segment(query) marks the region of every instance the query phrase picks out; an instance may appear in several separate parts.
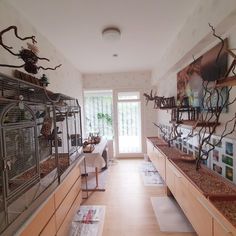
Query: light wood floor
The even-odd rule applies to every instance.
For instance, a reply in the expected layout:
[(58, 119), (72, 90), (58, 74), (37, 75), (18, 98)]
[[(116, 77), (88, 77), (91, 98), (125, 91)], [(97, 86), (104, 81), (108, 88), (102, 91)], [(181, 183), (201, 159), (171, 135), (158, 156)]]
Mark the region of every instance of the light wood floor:
[(91, 195), (89, 199), (83, 202), (84, 205), (106, 205), (106, 213), (103, 231), (103, 236), (164, 236), (168, 235), (179, 236), (197, 236), (193, 233), (161, 233), (153, 211), (150, 199), (151, 196), (160, 196), (165, 195), (165, 189), (162, 187), (146, 187), (144, 186), (138, 169), (142, 160), (133, 159), (135, 160), (125, 160), (119, 160), (117, 164), (112, 165), (109, 170), (109, 174), (105, 192), (96, 192)]

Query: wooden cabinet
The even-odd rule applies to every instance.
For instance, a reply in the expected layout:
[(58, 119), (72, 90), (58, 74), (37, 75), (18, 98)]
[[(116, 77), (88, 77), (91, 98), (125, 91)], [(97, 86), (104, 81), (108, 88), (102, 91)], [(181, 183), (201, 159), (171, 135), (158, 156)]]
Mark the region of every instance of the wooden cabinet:
[(191, 184), (187, 178), (167, 159), (166, 168), (166, 181), (167, 185), (177, 201), (180, 206), (189, 220), (198, 234), (200, 236), (212, 236), (212, 215), (208, 212), (207, 207), (203, 199), (204, 198), (198, 190), (196, 190), (194, 186), (191, 186)]
[(69, 235), (68, 233), (70, 229), (71, 223), (71, 221), (77, 210), (82, 200), (82, 192), (79, 193), (79, 194), (72, 205), (70, 210), (66, 216), (66, 217), (62, 224), (57, 232), (57, 236), (62, 236)]
[(164, 181), (165, 179), (165, 172), (166, 166), (165, 168), (166, 162), (166, 157), (155, 147), (153, 145), (151, 142), (152, 141), (147, 140), (147, 153), (149, 157), (153, 164), (156, 168), (163, 179)]
[(32, 217), (32, 218), (28, 225), (21, 231), (20, 235), (23, 236), (35, 235), (39, 235), (40, 233), (53, 215), (55, 210), (54, 200), (54, 196), (50, 196), (47, 200), (35, 213)]
[(154, 147), (152, 143), (152, 142), (147, 139), (146, 144), (147, 142), (147, 153), (151, 161), (153, 159), (154, 155)]
[(57, 209), (70, 190), (80, 176), (81, 176), (80, 167), (79, 165), (76, 165), (70, 173), (64, 180), (61, 184), (57, 189), (55, 192), (55, 205), (56, 209)]
[(156, 148), (154, 150), (156, 160), (157, 159), (156, 163), (156, 167), (159, 173), (165, 181), (166, 179), (166, 172), (165, 174), (166, 166), (166, 157)]
[(178, 169), (173, 162), (164, 155), (158, 149), (158, 147), (154, 147), (152, 143), (147, 139), (147, 148), (148, 154), (155, 167), (156, 167), (162, 177), (165, 181), (169, 189), (174, 196), (178, 203), (189, 220), (199, 236), (236, 236), (236, 229), (215, 207), (192, 183), (186, 176), (183, 172)]
[(80, 162), (78, 162), (74, 167), (68, 174), (57, 189), (56, 189), (44, 203), (20, 230), (17, 235), (23, 236), (36, 235), (48, 236), (59, 235), (67, 235), (69, 229), (70, 223), (75, 212), (78, 208), (80, 204), (82, 199), (81, 180), (81, 175), (79, 166)]
[(190, 188), (189, 190), (189, 194), (187, 200), (189, 204), (188, 205), (187, 212), (186, 214), (191, 223), (198, 234), (200, 236), (210, 235), (209, 236), (213, 235), (213, 219), (211, 214), (208, 209), (208, 206), (207, 201), (204, 196), (200, 195), (198, 192), (194, 191), (192, 192)]
[(78, 195), (81, 189), (81, 179), (79, 178), (75, 183), (62, 202), (58, 208), (55, 213), (56, 219), (56, 225), (57, 231), (58, 231), (64, 220), (72, 205), (74, 201)]

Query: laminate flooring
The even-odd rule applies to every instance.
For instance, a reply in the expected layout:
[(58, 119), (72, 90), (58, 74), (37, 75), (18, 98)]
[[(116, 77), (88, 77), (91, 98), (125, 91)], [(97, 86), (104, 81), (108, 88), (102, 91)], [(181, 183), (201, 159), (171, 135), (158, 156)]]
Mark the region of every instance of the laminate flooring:
[(103, 236), (165, 236), (169, 235), (176, 236), (196, 236), (196, 233), (165, 233), (160, 231), (152, 206), (150, 197), (161, 196), (165, 196), (166, 194), (165, 187), (156, 187), (144, 186), (139, 170), (140, 165), (143, 160), (139, 159), (124, 159), (118, 161), (110, 166), (105, 192), (95, 192), (90, 195), (89, 199), (83, 201), (83, 205), (105, 205), (106, 209), (105, 220), (103, 230)]

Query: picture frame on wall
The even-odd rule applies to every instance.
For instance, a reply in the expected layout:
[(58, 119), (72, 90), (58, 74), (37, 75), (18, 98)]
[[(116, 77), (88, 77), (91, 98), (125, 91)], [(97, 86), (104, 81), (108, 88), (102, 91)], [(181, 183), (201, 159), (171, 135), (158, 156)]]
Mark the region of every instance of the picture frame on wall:
[[(221, 42), (208, 51), (177, 73), (177, 104), (183, 107), (183, 103), (188, 97), (188, 106), (199, 107), (204, 110), (203, 89), (203, 83), (204, 81), (209, 84), (214, 84), (214, 80), (215, 81), (223, 77), (227, 71), (228, 67), (228, 58), (227, 53), (228, 43), (228, 39), (225, 38), (223, 48)], [(223, 103), (226, 95), (227, 89), (220, 90), (222, 99), (221, 103)], [(214, 95), (211, 99), (212, 104), (214, 104)], [(207, 99), (207, 97), (204, 98)]]

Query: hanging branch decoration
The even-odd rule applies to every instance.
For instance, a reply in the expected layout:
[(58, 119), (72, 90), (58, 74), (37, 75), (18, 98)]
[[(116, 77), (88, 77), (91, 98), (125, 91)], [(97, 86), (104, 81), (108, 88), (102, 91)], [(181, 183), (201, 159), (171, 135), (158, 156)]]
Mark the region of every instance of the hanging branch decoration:
[[(203, 88), (203, 92), (202, 107), (204, 107), (199, 116), (199, 118), (189, 134), (188, 137), (198, 136), (199, 147), (199, 151), (198, 155), (196, 159), (196, 169), (199, 170), (201, 166), (202, 161), (208, 159), (210, 152), (214, 150), (216, 146), (220, 144), (223, 139), (234, 132), (236, 127), (236, 112), (234, 116), (225, 122), (223, 130), (217, 143), (213, 143), (212, 138), (216, 131), (217, 127), (220, 123), (220, 119), (221, 115), (228, 107), (236, 102), (236, 97), (231, 102), (230, 98), (230, 94), (232, 87), (225, 88), (225, 87), (217, 87), (217, 80), (213, 85), (211, 82), (203, 80), (202, 86)], [(217, 38), (221, 41), (222, 45), (220, 50), (216, 58), (215, 63), (218, 63), (219, 56), (222, 50), (224, 41), (221, 37), (217, 35), (214, 28), (209, 24), (213, 32), (213, 36)], [(230, 72), (234, 73), (234, 67), (236, 66), (231, 66), (231, 70), (227, 72), (227, 77), (230, 73)], [(196, 131), (196, 128), (200, 122), (201, 128)], [(223, 97), (223, 93), (225, 94)]]
[[(54, 67), (53, 68), (49, 67), (46, 68), (42, 66), (37, 66), (37, 62), (40, 60), (48, 61), (51, 61), (47, 58), (40, 57), (36, 54), (38, 54), (38, 48), (34, 45), (38, 42), (35, 40), (35, 36), (31, 36), (22, 38), (18, 35), (18, 31), (16, 26), (9, 26), (9, 27), (0, 32), (0, 45), (11, 54), (23, 60), (24, 64), (20, 65), (16, 65), (0, 64), (0, 66), (4, 67), (17, 68), (23, 68), (29, 73), (33, 74), (37, 74), (40, 69), (45, 70), (55, 70), (60, 67), (61, 67), (61, 64)], [(22, 47), (20, 51), (17, 53), (13, 51), (13, 47), (6, 45), (3, 41), (3, 35), (9, 31), (10, 31), (13, 30), (16, 37), (17, 38), (23, 41), (30, 40), (32, 43), (27, 42), (27, 49)]]

